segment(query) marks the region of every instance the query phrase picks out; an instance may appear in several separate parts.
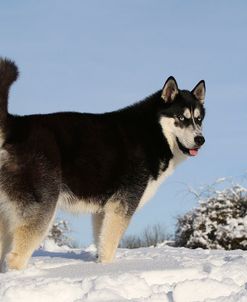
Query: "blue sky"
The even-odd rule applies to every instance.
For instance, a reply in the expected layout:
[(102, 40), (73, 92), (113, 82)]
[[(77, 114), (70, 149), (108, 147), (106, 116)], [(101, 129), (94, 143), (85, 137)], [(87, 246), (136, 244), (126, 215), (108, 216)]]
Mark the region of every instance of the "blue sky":
[[(112, 0), (60, 1), (17, 1), (12, 0), (0, 3), (0, 55), (14, 59), (20, 68), (20, 78), (11, 91), (9, 111), (16, 114), (44, 113), (58, 111), (104, 112), (114, 110), (133, 103), (160, 89), (168, 76), (175, 76), (180, 88), (192, 89), (199, 80), (204, 79), (207, 87), (205, 131), (206, 145), (197, 157), (188, 159), (175, 172), (160, 188), (153, 200), (135, 215), (127, 233), (139, 233), (145, 226), (157, 223), (166, 225), (172, 231), (178, 215), (183, 213), (195, 206), (196, 202), (187, 192), (187, 185), (196, 188), (204, 184), (211, 183), (216, 179), (223, 176), (239, 177), (246, 173), (247, 123), (247, 73), (247, 1), (198, 1), (132, 0), (118, 1)], [(65, 215), (71, 221), (76, 239), (83, 245), (91, 242), (91, 230), (89, 214), (76, 217)]]

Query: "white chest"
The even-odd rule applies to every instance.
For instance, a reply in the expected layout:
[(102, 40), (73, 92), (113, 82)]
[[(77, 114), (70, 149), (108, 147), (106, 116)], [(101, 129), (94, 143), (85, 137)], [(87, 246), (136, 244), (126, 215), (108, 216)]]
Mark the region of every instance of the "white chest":
[(138, 206), (138, 210), (139, 209), (147, 202), (153, 197), (161, 183), (169, 176), (173, 173), (174, 170), (177, 165), (182, 159), (183, 158), (177, 157), (178, 158), (174, 157), (176, 158), (171, 159), (167, 168), (164, 172), (160, 173), (159, 177), (156, 180), (150, 179), (143, 194)]

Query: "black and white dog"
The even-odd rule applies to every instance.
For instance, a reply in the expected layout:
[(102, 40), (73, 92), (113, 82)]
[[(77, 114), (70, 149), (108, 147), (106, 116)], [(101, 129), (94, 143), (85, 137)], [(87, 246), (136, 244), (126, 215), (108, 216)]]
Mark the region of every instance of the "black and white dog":
[(162, 89), (138, 103), (117, 111), (101, 114), (65, 112), (41, 115), (17, 116), (8, 113), (8, 94), (11, 84), (17, 79), (18, 71), (14, 63), (6, 59), (0, 59), (0, 262), (1, 270), (5, 270), (5, 262), (11, 269), (20, 269), (26, 266), (29, 258), (47, 233), (52, 221), (57, 207), (66, 208), (75, 212), (86, 211), (92, 213), (92, 217), (95, 242), (98, 249), (99, 261), (104, 263), (112, 261), (121, 236), (127, 227), (134, 212), (149, 200), (159, 185), (174, 169), (178, 163), (190, 156), (195, 156), (204, 141), (201, 128), (205, 112), (203, 105), (205, 96), (205, 83), (201, 80), (192, 91), (178, 89), (176, 80), (170, 76)]

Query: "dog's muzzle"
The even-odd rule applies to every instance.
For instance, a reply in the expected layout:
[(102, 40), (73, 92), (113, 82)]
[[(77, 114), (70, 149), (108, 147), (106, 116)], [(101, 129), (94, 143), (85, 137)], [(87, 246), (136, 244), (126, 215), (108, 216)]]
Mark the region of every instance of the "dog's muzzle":
[(181, 143), (178, 138), (176, 139), (177, 141), (178, 146), (181, 151), (185, 154), (191, 156), (196, 156), (198, 153), (198, 151), (203, 144), (204, 144), (205, 140), (203, 136), (197, 136), (194, 138), (195, 144), (196, 144), (194, 148), (187, 148), (182, 144)]

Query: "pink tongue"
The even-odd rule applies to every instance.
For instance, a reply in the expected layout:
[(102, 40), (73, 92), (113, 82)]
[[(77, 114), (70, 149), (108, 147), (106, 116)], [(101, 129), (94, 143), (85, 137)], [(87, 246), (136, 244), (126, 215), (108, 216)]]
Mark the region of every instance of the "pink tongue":
[(189, 152), (191, 156), (196, 156), (198, 152), (198, 150), (196, 149), (189, 149)]

